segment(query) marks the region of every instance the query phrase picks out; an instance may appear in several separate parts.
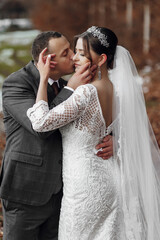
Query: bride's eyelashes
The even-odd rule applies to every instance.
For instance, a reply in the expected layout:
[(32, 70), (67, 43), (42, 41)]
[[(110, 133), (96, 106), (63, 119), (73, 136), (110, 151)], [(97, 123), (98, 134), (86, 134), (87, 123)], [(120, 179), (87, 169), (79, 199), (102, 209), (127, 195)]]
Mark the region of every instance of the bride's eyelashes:
[(80, 49), (75, 49), (74, 51), (75, 55), (76, 55), (80, 56), (85, 57), (85, 55), (84, 50)]
[(83, 53), (76, 52), (75, 55), (85, 57), (85, 54)]

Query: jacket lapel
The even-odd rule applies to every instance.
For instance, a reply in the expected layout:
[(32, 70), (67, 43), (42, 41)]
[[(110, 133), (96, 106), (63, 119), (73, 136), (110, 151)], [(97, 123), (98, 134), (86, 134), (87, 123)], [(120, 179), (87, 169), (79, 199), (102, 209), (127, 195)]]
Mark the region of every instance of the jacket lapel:
[(62, 90), (62, 88), (63, 88), (67, 85), (67, 81), (63, 80), (65, 79), (60, 78), (59, 81), (60, 90)]
[[(31, 78), (27, 80), (33, 83), (31, 84), (35, 86), (35, 88), (34, 86), (35, 92), (36, 95), (37, 93), (40, 80), (40, 77), (39, 72), (35, 65), (33, 61), (30, 61), (24, 68), (24, 69), (30, 77)], [(47, 90), (48, 96), (48, 100), (49, 106), (50, 104), (53, 100), (56, 97), (52, 88), (49, 83), (48, 86)], [(59, 81), (60, 90), (65, 86), (67, 85), (67, 81), (63, 80), (65, 79), (60, 78)]]

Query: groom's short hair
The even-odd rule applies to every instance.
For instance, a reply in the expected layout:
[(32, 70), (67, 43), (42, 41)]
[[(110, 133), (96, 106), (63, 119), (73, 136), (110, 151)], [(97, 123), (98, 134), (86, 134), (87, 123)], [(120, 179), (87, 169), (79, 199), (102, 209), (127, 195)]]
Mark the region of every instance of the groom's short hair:
[(34, 61), (37, 62), (38, 62), (39, 55), (44, 48), (48, 47), (49, 40), (53, 38), (58, 38), (62, 37), (62, 34), (58, 32), (52, 31), (45, 31), (47, 32), (43, 32), (37, 35), (37, 36), (34, 40), (32, 44), (32, 56)]

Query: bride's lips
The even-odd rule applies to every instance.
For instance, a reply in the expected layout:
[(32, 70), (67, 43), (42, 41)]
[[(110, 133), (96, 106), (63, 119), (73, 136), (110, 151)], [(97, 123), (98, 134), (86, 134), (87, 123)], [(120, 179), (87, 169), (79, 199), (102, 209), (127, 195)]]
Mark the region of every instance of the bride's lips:
[(75, 67), (76, 68), (81, 66), (77, 64), (74, 65)]

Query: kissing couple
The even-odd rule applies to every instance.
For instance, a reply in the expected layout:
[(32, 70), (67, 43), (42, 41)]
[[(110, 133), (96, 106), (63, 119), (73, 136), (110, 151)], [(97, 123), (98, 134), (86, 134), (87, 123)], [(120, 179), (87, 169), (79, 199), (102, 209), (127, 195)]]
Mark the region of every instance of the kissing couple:
[[(44, 146), (39, 147), (38, 152), (34, 147), (30, 160), (25, 155), (22, 162), (14, 150), (12, 154), (12, 167), (22, 181), (22, 176), (18, 173), (23, 163), (23, 175), (25, 167), (36, 174), (31, 178), (32, 184), (29, 188), (33, 188), (34, 183), (37, 183), (37, 174), (42, 184), (38, 186), (33, 196), (39, 193), (43, 185), (43, 180), (47, 168), (48, 179), (48, 188), (39, 197), (44, 200), (47, 194), (53, 193), (53, 188), (58, 189), (56, 198), (60, 198), (60, 187), (56, 181), (51, 182), (49, 176), (58, 174), (56, 163), (53, 161), (52, 168), (48, 169), (48, 163), (45, 155), (56, 153), (58, 148), (60, 133), (62, 137), (63, 155), (62, 169), (63, 187), (63, 194), (60, 213), (58, 240), (90, 240), (114, 240), (145, 240), (160, 240), (160, 214), (160, 177), (158, 173), (160, 165), (159, 149), (154, 141), (154, 136), (147, 116), (144, 99), (135, 65), (129, 52), (123, 47), (118, 45), (118, 39), (114, 32), (106, 28), (93, 26), (81, 34), (75, 37), (74, 54), (70, 48), (67, 39), (62, 35), (50, 39), (47, 48), (39, 52), (38, 58), (34, 60), (40, 76), (39, 88), (33, 93), (30, 85), (30, 99), (25, 107), (25, 116), (21, 114), (21, 125), (28, 115), (27, 123), (35, 134), (35, 145), (40, 136), (49, 140), (54, 133), (59, 129), (57, 136), (54, 140), (54, 148), (50, 141), (43, 142)], [(61, 66), (68, 68), (66, 60), (67, 55), (74, 64), (76, 72), (65, 87), (56, 95), (56, 89), (54, 92), (56, 96), (52, 102), (51, 94), (48, 88), (48, 81), (59, 79), (59, 72), (63, 73)], [(105, 137), (110, 135), (113, 143), (113, 152), (106, 162), (96, 154), (95, 146), (103, 141)], [(41, 229), (37, 227), (37, 239), (56, 239), (56, 235), (49, 236), (49, 225), (41, 221)], [(80, 84), (76, 87), (72, 86), (81, 74), (85, 74), (86, 84)], [(28, 75), (27, 83), (23, 88), (24, 102), (29, 91), (29, 83), (31, 79)], [(12, 181), (8, 187), (13, 184), (15, 189), (26, 191), (30, 189), (18, 189), (18, 180), (9, 174)], [(29, 196), (25, 204), (32, 198), (33, 205), (36, 198)], [(43, 238), (40, 234), (43, 225), (44, 233)], [(52, 208), (55, 203), (55, 195), (52, 201)], [(50, 199), (48, 203), (48, 213), (52, 214), (49, 209)], [(47, 153), (48, 146), (53, 150)], [(25, 180), (30, 177), (26, 172)], [(7, 98), (7, 92), (4, 99), (4, 105)], [(32, 165), (36, 164), (35, 169), (28, 165)], [(30, 145), (26, 141), (26, 149)], [(9, 168), (6, 163), (4, 170)], [(65, 52), (63, 46), (68, 46)], [(61, 62), (57, 60), (60, 55)], [(17, 94), (14, 98), (18, 100)], [(33, 218), (37, 217), (33, 213)], [(67, 93), (64, 98), (64, 92)], [(98, 66), (97, 70), (94, 65)]]

